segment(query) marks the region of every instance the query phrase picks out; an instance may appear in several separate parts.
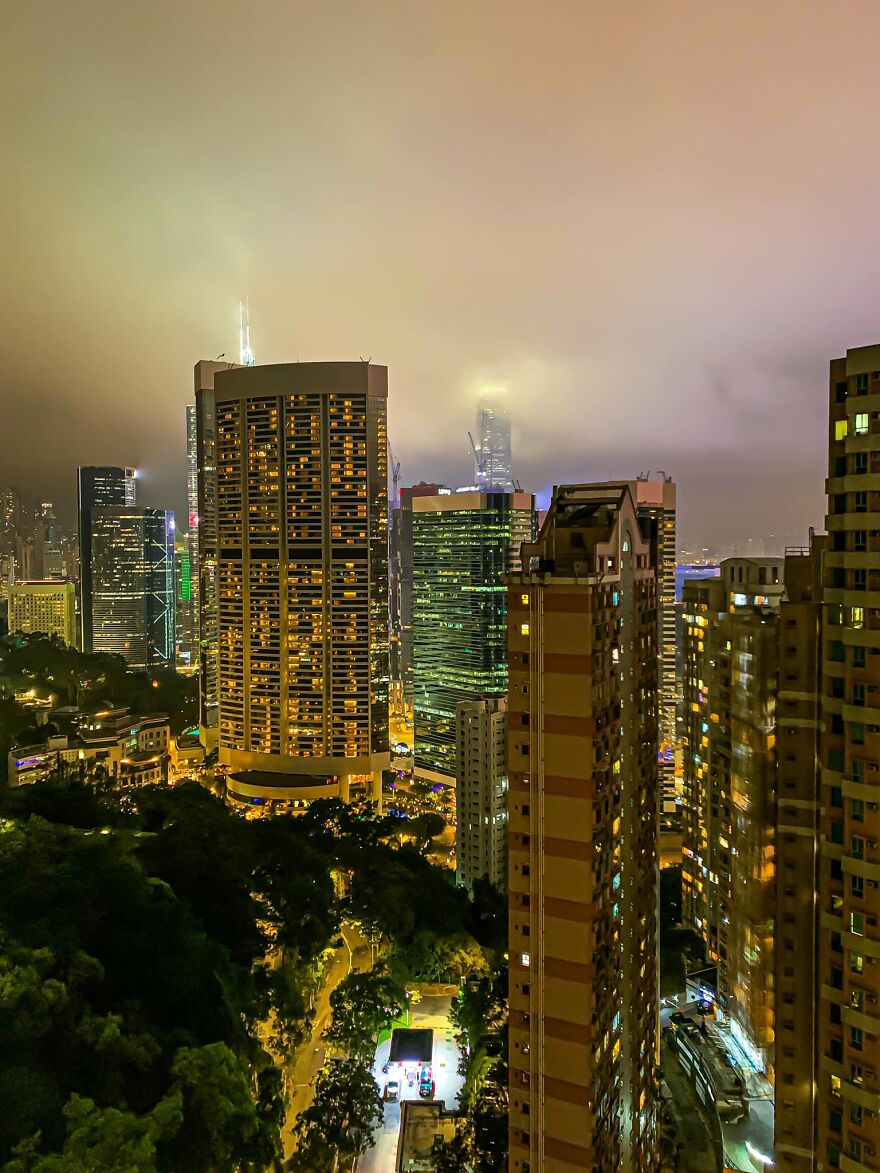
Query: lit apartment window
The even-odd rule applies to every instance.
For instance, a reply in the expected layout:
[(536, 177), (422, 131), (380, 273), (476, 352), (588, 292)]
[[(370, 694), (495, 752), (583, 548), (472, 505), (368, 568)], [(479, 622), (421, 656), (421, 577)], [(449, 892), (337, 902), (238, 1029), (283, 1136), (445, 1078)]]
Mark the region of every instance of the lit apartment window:
[(525, 636), (529, 635), (530, 628), (528, 623), (521, 623), (520, 628), (521, 634)]
[(835, 421), (834, 430), (834, 437), (837, 442), (846, 438), (848, 429), (848, 421), (845, 419)]

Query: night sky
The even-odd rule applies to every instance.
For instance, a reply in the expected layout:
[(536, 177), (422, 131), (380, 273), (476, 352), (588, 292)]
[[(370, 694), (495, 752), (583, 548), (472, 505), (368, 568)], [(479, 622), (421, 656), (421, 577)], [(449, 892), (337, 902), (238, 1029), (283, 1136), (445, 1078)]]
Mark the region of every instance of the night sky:
[(772, 533), (793, 540), (822, 525), (827, 359), (880, 339), (880, 159), (875, 146), (880, 99), (880, 6), (872, 2), (590, 2), (286, 2), (7, 0), (2, 6), (0, 280), (0, 480), (55, 498), (70, 515), (77, 463), (135, 464), (143, 470), (143, 503), (184, 506), (184, 414), (196, 359), (237, 352), (237, 302), (249, 296), (257, 362), (369, 357), (389, 366), (392, 440), (405, 484), (423, 478), (458, 483), (472, 476), (466, 434), (482, 384), (505, 384), (513, 404), (515, 473), (528, 488), (663, 468), (679, 480), (683, 541), (728, 544)]

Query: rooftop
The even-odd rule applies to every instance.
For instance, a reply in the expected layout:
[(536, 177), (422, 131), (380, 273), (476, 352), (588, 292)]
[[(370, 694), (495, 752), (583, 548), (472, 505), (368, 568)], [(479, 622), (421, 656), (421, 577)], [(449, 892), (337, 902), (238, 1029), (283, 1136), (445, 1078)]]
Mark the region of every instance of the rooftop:
[(389, 1063), (421, 1063), (430, 1064), (433, 1056), (433, 1031), (428, 1028), (415, 1029), (400, 1028), (392, 1031), (389, 1059)]

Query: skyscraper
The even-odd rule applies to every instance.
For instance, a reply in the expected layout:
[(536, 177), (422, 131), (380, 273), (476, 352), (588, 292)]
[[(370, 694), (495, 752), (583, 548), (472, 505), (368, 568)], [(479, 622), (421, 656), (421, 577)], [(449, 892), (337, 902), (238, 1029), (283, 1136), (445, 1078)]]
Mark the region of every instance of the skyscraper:
[(507, 690), (506, 623), (507, 598), (502, 575), (518, 564), (521, 543), (534, 537), (535, 513), (534, 496), (521, 492), (462, 492), (413, 498), (413, 628), (415, 773), (425, 780), (452, 786), (456, 776), (456, 708), (460, 701), (503, 695)]
[(676, 727), (678, 690), (676, 657), (677, 647), (676, 631), (677, 615), (675, 596), (676, 549), (676, 484), (661, 471), (659, 480), (651, 480), (648, 474), (629, 481), (603, 482), (607, 487), (628, 485), (631, 492), (643, 532), (655, 549), (658, 591), (658, 637), (660, 705), (660, 761), (659, 770), (660, 790), (659, 813), (661, 827), (672, 830), (681, 829), (681, 798), (676, 789), (674, 752), (677, 742)]
[(237, 775), (238, 794), (259, 803), (263, 794), (274, 802), (285, 785), (295, 810), (300, 796), (335, 778), (340, 795), (347, 798), (352, 781), (366, 785), (379, 798), (382, 769), (388, 767), (388, 615), (386, 369), (363, 362), (234, 367), (201, 362), (196, 369), (199, 446), (199, 499), (202, 600), (203, 713), (210, 718), (212, 703), (219, 707), (219, 759)]
[(825, 557), (820, 733), (821, 797), (821, 852), (818, 899), (820, 922), (818, 981), (818, 1167), (862, 1170), (876, 1165), (880, 1146), (880, 797), (880, 505), (880, 345), (852, 349), (830, 363), (829, 462), (827, 527), (830, 547)]
[(90, 589), (88, 599), (91, 644), (86, 650), (121, 655), (132, 669), (146, 671), (175, 667), (174, 515), (171, 511), (130, 506), (99, 506), (89, 510), (89, 535)]
[(133, 507), (136, 500), (136, 471), (130, 468), (84, 466), (78, 469), (78, 530), (80, 562), (80, 643), (82, 651), (89, 652), (94, 651), (93, 630), (93, 608), (92, 519), (94, 511), (107, 507)]
[(501, 389), (483, 391), (480, 398), (477, 420), (478, 442), (475, 446), (475, 484), (479, 490), (512, 491), (515, 487), (512, 476), (512, 460), (510, 426), (506, 392)]
[(217, 674), (218, 652), (216, 576), (217, 564), (217, 484), (214, 379), (218, 372), (236, 368), (236, 364), (203, 359), (194, 366), (197, 501), (195, 507), (198, 550), (197, 568), (198, 640), (197, 660), (199, 667), (200, 704), (199, 722), (202, 742), (207, 748), (216, 749), (218, 737), (218, 683)]
[(398, 697), (398, 704), (404, 713), (411, 714), (414, 700), (413, 639), (413, 521), (412, 500), (419, 496), (435, 496), (446, 490), (438, 484), (421, 482), (416, 486), (400, 488), (399, 500), (393, 507), (390, 534), (390, 610), (393, 640), (397, 643), (393, 649), (391, 675)]
[(507, 842), (507, 697), (493, 697), (484, 699), (460, 702), (457, 708), (456, 842), (456, 880), (471, 891), (475, 882), (485, 877), (500, 890), (506, 889)]
[(510, 1154), (510, 1173), (647, 1173), (658, 1168), (655, 1107), (657, 992), (656, 945), (658, 669), (655, 571), (651, 544), (642, 537), (630, 489), (586, 485), (558, 487), (536, 543), (523, 551), (523, 569), (508, 575), (509, 690)]
[(774, 1060), (774, 970), (776, 773), (778, 742), (786, 731), (777, 727), (780, 657), (778, 616), (784, 590), (784, 559), (735, 559), (722, 561), (720, 578), (687, 581), (684, 590), (684, 757), (685, 815), (683, 883), (683, 920), (705, 943), (709, 962), (717, 967), (717, 997), (741, 1045), (761, 1070), (772, 1071)]
[(777, 1167), (792, 1173), (810, 1173), (814, 1168), (815, 1110), (817, 1090), (817, 1034), (815, 1026), (818, 999), (817, 962), (820, 911), (816, 899), (817, 870), (820, 861), (819, 822), (819, 762), (817, 754), (822, 580), (826, 536), (813, 537), (809, 548), (786, 555), (784, 575), (786, 593), (779, 610), (776, 776), (775, 863), (776, 882), (774, 952), (775, 1117), (774, 1130)]
[(192, 404), (186, 407), (187, 490), (188, 530), (188, 541), (190, 556), (190, 565), (194, 580), (198, 580), (198, 529), (199, 525), (198, 502), (198, 434), (196, 406)]

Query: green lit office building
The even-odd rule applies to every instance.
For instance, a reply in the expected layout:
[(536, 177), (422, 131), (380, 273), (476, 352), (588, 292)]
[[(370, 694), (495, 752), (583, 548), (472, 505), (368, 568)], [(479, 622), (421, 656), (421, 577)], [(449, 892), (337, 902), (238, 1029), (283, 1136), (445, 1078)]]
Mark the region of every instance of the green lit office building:
[(453, 786), (456, 773), (456, 707), (459, 702), (507, 694), (506, 616), (507, 600), (502, 575), (509, 569), (518, 569), (521, 543), (535, 541), (535, 499), (526, 492), (467, 491), (413, 498), (413, 639), (415, 774), (421, 779)]

